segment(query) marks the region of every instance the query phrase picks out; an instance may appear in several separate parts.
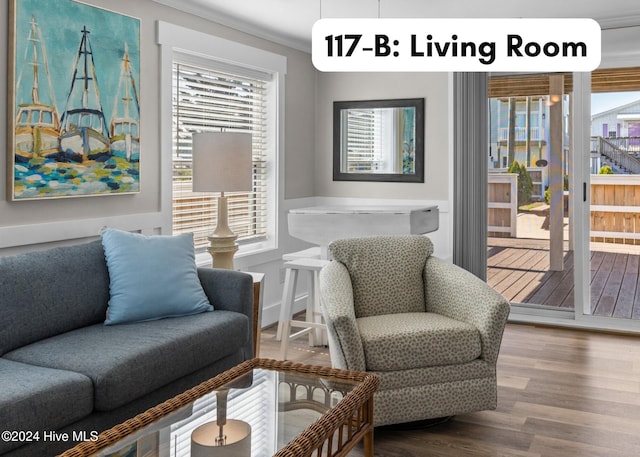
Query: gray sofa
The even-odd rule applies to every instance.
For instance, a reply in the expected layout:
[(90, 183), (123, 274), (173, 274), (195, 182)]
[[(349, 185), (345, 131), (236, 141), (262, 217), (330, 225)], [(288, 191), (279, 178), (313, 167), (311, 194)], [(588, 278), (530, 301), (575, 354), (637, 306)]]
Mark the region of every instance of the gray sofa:
[(0, 441), (0, 456), (54, 456), (75, 444), (51, 438), (46, 432), (69, 433), (70, 439), (103, 431), (253, 356), (252, 326), (253, 310), (253, 282), (250, 275), (236, 271), (198, 268), (198, 276), (214, 311), (188, 316), (120, 325), (104, 325), (109, 295), (109, 274), (100, 240), (87, 243), (0, 258), (0, 432), (7, 431)]

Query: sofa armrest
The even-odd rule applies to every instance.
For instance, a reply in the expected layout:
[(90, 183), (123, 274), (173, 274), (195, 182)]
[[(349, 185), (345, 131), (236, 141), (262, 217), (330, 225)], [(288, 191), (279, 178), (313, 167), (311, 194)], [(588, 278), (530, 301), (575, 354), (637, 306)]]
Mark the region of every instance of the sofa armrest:
[(320, 271), (319, 280), (319, 288), (322, 310), (327, 327), (332, 365), (337, 368), (361, 371), (365, 371), (365, 364), (364, 351), (356, 320), (353, 297), (353, 291), (350, 276), (345, 266), (341, 262), (333, 261)]
[(492, 363), (496, 363), (504, 329), (510, 309), (510, 304), (504, 297), (479, 278), (462, 268), (433, 256), (427, 260), (424, 273), (425, 279), (425, 295), (427, 311), (436, 313), (474, 325), (480, 331), (482, 344), (482, 358)]
[(253, 338), (252, 333), (254, 314), (253, 291), (253, 279), (251, 275), (247, 273), (233, 270), (219, 269), (208, 267), (198, 267), (198, 275), (203, 288), (211, 304), (215, 310), (235, 311), (246, 315), (249, 321), (248, 331), (247, 358), (253, 357)]

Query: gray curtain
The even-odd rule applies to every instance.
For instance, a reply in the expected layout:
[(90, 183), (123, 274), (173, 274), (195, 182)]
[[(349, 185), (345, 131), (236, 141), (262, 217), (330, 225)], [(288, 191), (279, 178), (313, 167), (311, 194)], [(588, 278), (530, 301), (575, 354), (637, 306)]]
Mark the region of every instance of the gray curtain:
[(453, 80), (454, 124), (453, 128), (454, 154), (454, 203), (453, 226), (453, 262), (486, 281), (487, 257), (487, 198), (488, 124), (487, 73), (454, 73)]

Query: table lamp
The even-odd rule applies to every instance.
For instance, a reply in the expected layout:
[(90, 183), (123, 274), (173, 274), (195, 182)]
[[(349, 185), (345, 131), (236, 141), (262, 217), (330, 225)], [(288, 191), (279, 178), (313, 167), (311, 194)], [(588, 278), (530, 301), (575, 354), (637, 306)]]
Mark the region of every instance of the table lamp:
[(230, 419), (226, 419), (227, 411), (227, 403), (228, 389), (222, 389), (216, 392), (216, 408), (217, 420), (214, 422), (208, 422), (198, 427), (192, 432), (191, 439), (191, 457), (251, 457), (251, 428), (249, 424), (243, 421)]
[(220, 192), (218, 199), (217, 225), (213, 233), (207, 237), (210, 243), (209, 251), (213, 259), (213, 268), (233, 269), (233, 257), (238, 248), (236, 241), (237, 237), (228, 226), (228, 210), (226, 192), (252, 191), (252, 139), (250, 133), (222, 132), (193, 133), (192, 157), (193, 163), (192, 176), (193, 192)]

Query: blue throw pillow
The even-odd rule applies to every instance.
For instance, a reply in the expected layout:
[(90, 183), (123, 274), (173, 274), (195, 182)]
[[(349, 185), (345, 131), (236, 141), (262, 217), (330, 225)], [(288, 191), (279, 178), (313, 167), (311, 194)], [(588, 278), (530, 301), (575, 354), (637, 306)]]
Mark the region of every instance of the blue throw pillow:
[(110, 278), (110, 297), (105, 325), (144, 321), (195, 314), (213, 310), (198, 278), (192, 234), (188, 233), (175, 236), (146, 236), (139, 234), (108, 228), (103, 230), (101, 236)]

